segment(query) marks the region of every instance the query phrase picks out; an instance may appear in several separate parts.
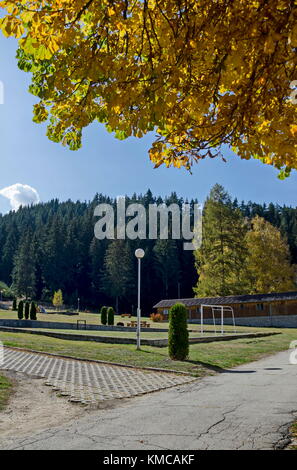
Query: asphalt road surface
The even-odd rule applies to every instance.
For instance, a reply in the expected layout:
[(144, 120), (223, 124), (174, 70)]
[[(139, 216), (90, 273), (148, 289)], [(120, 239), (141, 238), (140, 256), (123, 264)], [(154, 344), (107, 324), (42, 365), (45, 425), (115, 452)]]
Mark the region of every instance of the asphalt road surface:
[(297, 365), (290, 364), (288, 350), (264, 359), (186, 384), (118, 402), (113, 408), (95, 411), (91, 414), (60, 427), (41, 431), (29, 437), (0, 440), (0, 449), (102, 449), (106, 450), (121, 449), (129, 450), (134, 449), (152, 450), (167, 449), (179, 450), (226, 449), (272, 449), (285, 444), (289, 425), (297, 416), (297, 373)]

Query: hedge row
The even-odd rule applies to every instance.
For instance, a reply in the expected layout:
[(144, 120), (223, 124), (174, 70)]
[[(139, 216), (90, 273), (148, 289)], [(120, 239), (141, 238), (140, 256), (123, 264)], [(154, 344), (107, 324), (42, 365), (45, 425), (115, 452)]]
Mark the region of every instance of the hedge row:
[[(25, 316), (25, 319), (36, 320), (37, 318), (36, 314), (37, 312), (36, 305), (34, 302), (28, 303), (30, 302), (25, 302), (21, 300), (18, 305), (17, 308), (18, 315), (18, 319), (22, 320)], [(15, 303), (15, 307), (16, 309), (16, 305)]]

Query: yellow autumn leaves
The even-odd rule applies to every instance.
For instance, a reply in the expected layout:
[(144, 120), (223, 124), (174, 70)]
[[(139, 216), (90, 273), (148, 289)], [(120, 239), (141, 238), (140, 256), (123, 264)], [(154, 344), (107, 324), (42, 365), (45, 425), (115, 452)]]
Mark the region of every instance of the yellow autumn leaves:
[(81, 145), (81, 129), (95, 120), (103, 123), (120, 138), (132, 135), (139, 137), (154, 130), (157, 135), (149, 154), (154, 164), (190, 168), (194, 162), (206, 157), (218, 155), (221, 146), (226, 144), (235, 149), (240, 157), (246, 159), (253, 157), (282, 169), (297, 168), (297, 132), (297, 108), (289, 99), (291, 82), (297, 79), (297, 10), (296, 3), (289, 0), (251, 1), (173, 0), (23, 0), (18, 2), (8, 0), (0, 2), (7, 14), (0, 22), (3, 34), (20, 38), (19, 64), (22, 69), (34, 71), (31, 90), (40, 98), (40, 108), (35, 108), (35, 121), (50, 118), (48, 138), (65, 143), (74, 149)]

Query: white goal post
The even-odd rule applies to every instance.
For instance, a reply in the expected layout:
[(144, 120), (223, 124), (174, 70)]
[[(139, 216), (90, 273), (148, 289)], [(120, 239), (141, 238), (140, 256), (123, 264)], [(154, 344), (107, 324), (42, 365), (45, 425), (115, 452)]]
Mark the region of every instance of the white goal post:
[(204, 304), (200, 306), (201, 322), (201, 334), (205, 333), (204, 332), (204, 309), (209, 307), (212, 311), (212, 315), (214, 327), (215, 334), (217, 333), (216, 326), (216, 322), (215, 313), (218, 312), (220, 313), (221, 325), (221, 334), (224, 334), (224, 312), (231, 312), (232, 319), (234, 331), (236, 333), (236, 329), (235, 321), (234, 312), (233, 308), (229, 306), (217, 305), (210, 305)]

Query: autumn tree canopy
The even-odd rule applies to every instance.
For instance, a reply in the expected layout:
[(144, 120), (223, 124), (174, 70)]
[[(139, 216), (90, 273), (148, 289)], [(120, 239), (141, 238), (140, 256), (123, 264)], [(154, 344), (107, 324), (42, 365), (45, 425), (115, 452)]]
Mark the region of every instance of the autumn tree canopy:
[(244, 294), (249, 294), (296, 291), (296, 265), (292, 265), (290, 250), (286, 237), (282, 235), (281, 230), (258, 215), (252, 218), (243, 216), (243, 211), (239, 209), (237, 202), (233, 201), (223, 187), (217, 184), (212, 189), (204, 207), (203, 218), (203, 234), (201, 247), (195, 251), (195, 263), (199, 278), (194, 291), (197, 297), (209, 297)]
[(287, 242), (282, 236), (280, 231), (267, 221), (257, 215), (252, 221), (252, 229), (247, 233), (246, 240), (248, 250), (248, 254), (245, 268), (249, 286), (249, 292), (253, 294), (267, 292), (281, 292), (292, 291), (296, 289), (296, 280), (295, 268), (290, 263), (290, 257), (289, 248)]
[(140, 137), (152, 130), (157, 136), (150, 150), (150, 157), (157, 167), (161, 164), (189, 167), (199, 159), (218, 156), (223, 145), (228, 145), (243, 159), (256, 158), (281, 170), (284, 175), (297, 166), (297, 106), (290, 98), (292, 81), (297, 80), (297, 8), (294, 0), (38, 0), (3, 0), (0, 4), (8, 12), (1, 22), (3, 34), (20, 38), (18, 56), (20, 68), (33, 74), (30, 91), (41, 99), (34, 107), (34, 121), (39, 122), (48, 121), (48, 138), (77, 150), (81, 144), (82, 129), (94, 121), (100, 121), (121, 140), (131, 135)]

